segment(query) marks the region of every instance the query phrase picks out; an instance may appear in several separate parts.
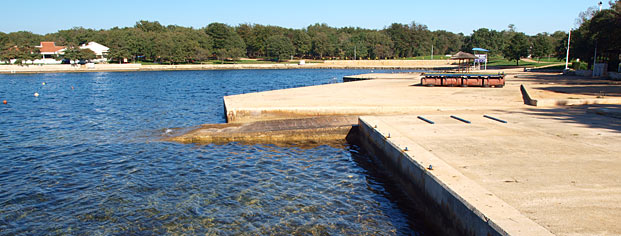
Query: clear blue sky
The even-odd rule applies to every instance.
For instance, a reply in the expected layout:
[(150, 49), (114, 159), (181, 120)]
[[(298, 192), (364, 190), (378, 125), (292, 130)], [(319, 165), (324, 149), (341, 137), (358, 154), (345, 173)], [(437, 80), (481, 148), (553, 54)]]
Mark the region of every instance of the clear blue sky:
[[(78, 26), (97, 29), (106, 29), (117, 26), (121, 27), (132, 26), (139, 20), (158, 21), (165, 25), (171, 24), (198, 28), (203, 27), (212, 22), (222, 22), (233, 26), (243, 23), (253, 23), (291, 28), (302, 28), (315, 23), (325, 23), (335, 27), (354, 26), (373, 29), (381, 29), (393, 23), (409, 23), (413, 21), (426, 25), (432, 30), (445, 30), (468, 35), (474, 30), (482, 27), (498, 30), (506, 29), (509, 24), (514, 24), (518, 31), (531, 35), (541, 32), (566, 31), (575, 25), (575, 20), (581, 12), (592, 6), (596, 6), (599, 1), (591, 0), (525, 0), (517, 1), (495, 0), (414, 0), (384, 1), (298, 0), (276, 1), (260, 0), (213, 1), (154, 0), (61, 1), (35, 0), (11, 0), (2, 2), (2, 16), (0, 20), (0, 31), (5, 33), (24, 30), (40, 34), (50, 33)], [(604, 0), (604, 8), (610, 7)]]

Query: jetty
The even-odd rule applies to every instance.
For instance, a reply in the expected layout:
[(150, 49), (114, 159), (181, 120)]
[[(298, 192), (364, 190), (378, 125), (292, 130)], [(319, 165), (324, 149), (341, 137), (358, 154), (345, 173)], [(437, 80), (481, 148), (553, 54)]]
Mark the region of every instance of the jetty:
[(208, 125), (168, 139), (184, 142), (239, 142), (268, 143), (290, 140), (303, 142), (314, 139), (318, 145), (327, 140), (341, 140), (360, 145), (395, 175), (404, 192), (426, 201), (424, 212), (426, 218), (438, 225), (437, 233), (454, 235), (621, 235), (621, 158), (621, 121), (618, 117), (621, 106), (621, 84), (612, 81), (545, 73), (507, 71), (505, 86), (497, 88), (473, 87), (429, 87), (421, 85), (422, 76), (416, 74), (351, 76), (353, 82), (305, 87), (228, 96), (223, 98), (226, 111), (227, 124)]

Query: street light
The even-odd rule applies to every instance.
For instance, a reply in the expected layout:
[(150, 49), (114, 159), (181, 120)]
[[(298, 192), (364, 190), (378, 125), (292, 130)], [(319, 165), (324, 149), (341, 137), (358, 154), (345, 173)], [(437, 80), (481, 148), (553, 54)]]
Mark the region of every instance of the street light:
[[(595, 67), (597, 52), (597, 46), (598, 42), (596, 38), (595, 40), (595, 48), (593, 62), (593, 72), (595, 71)], [(599, 5), (599, 11), (597, 12), (601, 11), (602, 6), (602, 2), (601, 1), (597, 4)]]
[(569, 31), (568, 37), (567, 50), (566, 59), (565, 66), (565, 70), (566, 70), (570, 69), (568, 67), (568, 60), (570, 47), (571, 33), (571, 28)]

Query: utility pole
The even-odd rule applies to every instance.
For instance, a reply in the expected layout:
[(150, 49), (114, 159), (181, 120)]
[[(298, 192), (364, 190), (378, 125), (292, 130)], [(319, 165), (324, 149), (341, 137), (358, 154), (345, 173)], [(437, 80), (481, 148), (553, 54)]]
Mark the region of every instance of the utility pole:
[(357, 60), (356, 49), (357, 46), (355, 46), (354, 49), (354, 60)]

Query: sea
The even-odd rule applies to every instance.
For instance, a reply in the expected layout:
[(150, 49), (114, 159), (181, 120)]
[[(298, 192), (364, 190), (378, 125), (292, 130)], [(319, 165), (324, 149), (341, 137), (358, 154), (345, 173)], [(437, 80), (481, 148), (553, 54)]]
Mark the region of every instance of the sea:
[[(0, 104), (0, 235), (429, 235), (422, 218), (395, 181), (360, 147), (345, 142), (340, 146), (321, 145), (312, 148), (266, 144), (247, 145), (235, 143), (215, 145), (182, 144), (162, 141), (172, 130), (197, 126), (206, 123), (225, 123), (223, 96), (305, 86), (342, 83), (342, 76), (373, 72), (369, 70), (294, 69), (290, 70), (229, 70), (207, 71), (117, 72), (19, 74), (0, 74), (0, 100), (6, 100), (7, 104)], [(374, 72), (405, 72), (389, 70), (375, 70)]]

